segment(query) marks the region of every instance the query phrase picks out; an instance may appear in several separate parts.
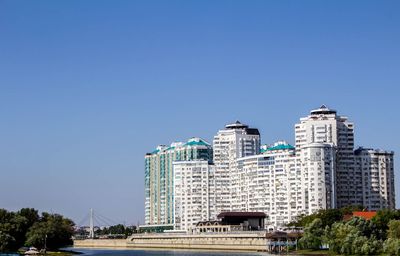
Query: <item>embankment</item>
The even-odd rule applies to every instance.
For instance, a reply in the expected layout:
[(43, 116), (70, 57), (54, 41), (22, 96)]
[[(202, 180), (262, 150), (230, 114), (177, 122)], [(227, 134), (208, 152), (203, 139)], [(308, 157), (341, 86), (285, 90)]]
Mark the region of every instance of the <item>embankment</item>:
[(127, 240), (125, 239), (87, 239), (83, 240), (74, 240), (74, 247), (77, 248), (126, 248), (127, 246)]
[(214, 250), (255, 251), (262, 251), (266, 250), (266, 242), (265, 233), (261, 232), (250, 232), (252, 233), (229, 234), (201, 234), (195, 235), (173, 234), (140, 234), (134, 235), (125, 240), (123, 239), (100, 239), (74, 240), (74, 247), (79, 248), (115, 248), (138, 249), (191, 249)]

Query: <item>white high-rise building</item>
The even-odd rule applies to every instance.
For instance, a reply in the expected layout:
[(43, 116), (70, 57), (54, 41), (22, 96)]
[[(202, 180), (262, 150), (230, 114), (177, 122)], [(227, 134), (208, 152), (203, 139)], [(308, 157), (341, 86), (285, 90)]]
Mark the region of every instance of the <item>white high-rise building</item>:
[(266, 227), (280, 228), (302, 214), (311, 214), (321, 209), (339, 208), (351, 205), (361, 205), (370, 210), (377, 210), (386, 208), (395, 209), (394, 173), (393, 152), (389, 151), (359, 148), (354, 152), (354, 124), (345, 117), (337, 115), (337, 112), (322, 105), (319, 109), (313, 110), (307, 117), (301, 118), (299, 123), (295, 125), (295, 148), (282, 140), (270, 146), (260, 147), (260, 137), (259, 130), (238, 122), (227, 125), (214, 136), (213, 148), (203, 140), (194, 137), (185, 143), (174, 143), (170, 147), (162, 146), (145, 156), (145, 219), (148, 226), (167, 225), (169, 229), (173, 225), (175, 229), (191, 232), (199, 221), (215, 220), (218, 214), (224, 211), (264, 212), (267, 216)]
[(354, 165), (354, 124), (348, 121), (348, 117), (338, 116), (336, 111), (328, 108), (324, 104), (318, 109), (312, 110), (309, 116), (300, 119), (300, 123), (295, 125), (296, 153), (299, 157), (303, 148), (312, 143), (331, 143), (335, 149), (336, 167), (336, 206), (340, 208), (349, 205), (362, 205), (361, 173), (356, 171)]
[(271, 146), (262, 148), (262, 154), (237, 159), (237, 166), (235, 170), (232, 174), (232, 211), (250, 211), (263, 212), (267, 214), (266, 226), (270, 228), (282, 227), (293, 220), (298, 216), (302, 214), (310, 214), (322, 209), (335, 208), (335, 153), (333, 145), (328, 143), (313, 143), (304, 145), (300, 156), (296, 156), (296, 152), (294, 147), (283, 141), (280, 141)]
[(302, 196), (303, 201), (301, 207), (304, 211), (305, 214), (311, 214), (321, 209), (325, 209), (336, 208), (336, 177), (335, 172), (336, 168), (335, 164), (335, 151), (333, 145), (328, 143), (311, 143), (303, 146), (298, 161), (299, 162), (302, 176), (301, 178)]
[(302, 204), (303, 202), (301, 182), (301, 174), (300, 170), (296, 165), (296, 157), (294, 147), (284, 142), (278, 142), (271, 146), (263, 149), (263, 154), (250, 156), (237, 159), (237, 167), (232, 176), (232, 211), (264, 212), (268, 216), (265, 224), (268, 228), (275, 227), (281, 227), (303, 212)]
[(362, 205), (369, 210), (377, 211), (384, 208), (395, 209), (394, 167), (394, 152), (392, 151), (377, 150), (365, 148), (358, 148), (355, 152), (356, 169), (362, 173), (362, 188), (363, 200)]
[(258, 129), (248, 127), (248, 126), (237, 121), (237, 122), (225, 126), (225, 129), (218, 131), (218, 132), (213, 141), (213, 150), (214, 154), (213, 156), (215, 167), (216, 191), (216, 201), (217, 213), (224, 211), (231, 211), (231, 175), (236, 166), (236, 159), (242, 157), (259, 154), (260, 150), (260, 135)]
[(214, 165), (209, 164), (209, 162), (205, 160), (194, 160), (190, 161), (178, 161), (173, 163), (174, 175), (174, 230), (183, 230), (188, 232), (192, 232), (199, 221), (206, 221), (215, 219), (216, 215), (215, 206), (215, 192)]

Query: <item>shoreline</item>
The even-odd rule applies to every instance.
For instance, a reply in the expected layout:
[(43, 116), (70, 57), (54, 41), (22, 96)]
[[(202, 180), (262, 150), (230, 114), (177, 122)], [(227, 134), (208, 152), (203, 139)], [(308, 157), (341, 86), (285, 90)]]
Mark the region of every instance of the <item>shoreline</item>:
[(193, 249), (177, 248), (152, 248), (146, 247), (148, 248), (130, 247), (125, 247), (127, 248), (119, 247), (78, 247), (74, 249), (83, 249), (92, 250), (90, 249), (97, 250), (103, 250), (130, 251), (190, 251), (211, 252), (225, 252), (230, 253), (228, 252), (245, 253), (251, 253), (249, 252), (256, 253), (266, 253), (266, 251), (262, 251), (242, 250), (238, 250), (218, 249), (197, 249), (191, 248)]
[(264, 235), (255, 233), (251, 234), (245, 233), (243, 234), (235, 234), (223, 235), (219, 234), (195, 235), (180, 235), (172, 234), (166, 235), (148, 234), (134, 235), (126, 239), (97, 239), (75, 240), (73, 248), (77, 249), (82, 248), (90, 248), (105, 249), (109, 248), (114, 249), (122, 249), (129, 250), (133, 249), (144, 250), (190, 250), (219, 251), (256, 252), (267, 252), (266, 239)]

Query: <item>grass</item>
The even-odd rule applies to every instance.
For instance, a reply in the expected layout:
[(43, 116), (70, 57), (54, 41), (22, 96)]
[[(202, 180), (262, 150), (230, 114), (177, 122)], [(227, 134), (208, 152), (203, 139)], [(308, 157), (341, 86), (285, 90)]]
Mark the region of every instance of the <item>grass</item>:
[(308, 250), (298, 250), (293, 252), (294, 254), (299, 255), (330, 255), (328, 250), (312, 250), (306, 249)]
[(54, 256), (71, 256), (74, 254), (70, 252), (58, 251), (52, 252), (54, 251), (49, 251), (45, 254), (47, 255)]

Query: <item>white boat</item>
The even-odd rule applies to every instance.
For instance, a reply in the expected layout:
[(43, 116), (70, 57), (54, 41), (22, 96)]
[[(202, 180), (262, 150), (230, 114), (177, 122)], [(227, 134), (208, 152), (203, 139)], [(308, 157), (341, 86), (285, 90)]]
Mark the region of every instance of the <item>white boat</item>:
[(28, 255), (35, 255), (39, 254), (39, 253), (38, 249), (34, 247), (30, 247), (29, 250), (28, 250), (23, 254)]

